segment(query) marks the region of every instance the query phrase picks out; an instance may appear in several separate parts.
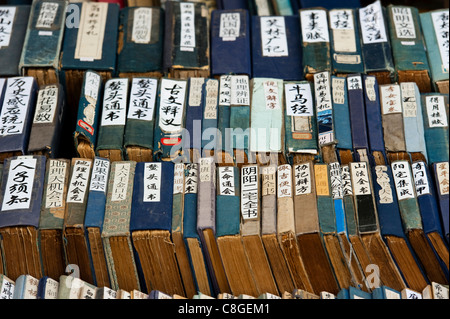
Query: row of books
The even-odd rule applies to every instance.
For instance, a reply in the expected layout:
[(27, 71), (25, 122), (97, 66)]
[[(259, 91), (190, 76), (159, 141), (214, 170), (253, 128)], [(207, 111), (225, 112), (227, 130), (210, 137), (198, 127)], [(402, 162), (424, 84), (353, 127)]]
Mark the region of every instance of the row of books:
[[(448, 285), (449, 254), (448, 249), (448, 162), (435, 164), (431, 175), (426, 162), (397, 160), (388, 165), (371, 166), (365, 161), (351, 162), (347, 165), (304, 162), (293, 164), (270, 165), (216, 166), (213, 157), (203, 157), (196, 163), (110, 161), (104, 158), (47, 159), (43, 155), (9, 157), (4, 163), (0, 196), (1, 272), (13, 280), (25, 273), (37, 278), (47, 276), (56, 280), (70, 268), (76, 268), (79, 278), (95, 286), (147, 292), (157, 290), (190, 298), (198, 292), (212, 296), (222, 293), (256, 296), (266, 293), (278, 295), (296, 288), (315, 294), (325, 291), (334, 294), (351, 286), (367, 292), (382, 284), (398, 291), (408, 288), (420, 292), (431, 282)], [(446, 186), (447, 194), (441, 194)]]
[[(186, 299), (185, 297), (177, 295), (169, 295), (160, 291), (154, 290), (147, 294), (137, 290), (129, 292), (121, 289), (117, 291), (107, 287), (96, 287), (72, 276), (62, 275), (58, 281), (52, 279), (48, 277), (44, 277), (39, 280), (29, 275), (21, 275), (15, 282), (5, 276), (0, 274), (0, 299)], [(296, 289), (292, 292), (285, 292), (280, 296), (267, 293), (256, 297), (243, 294), (236, 296), (226, 293), (220, 294), (215, 298), (200, 292), (191, 299), (449, 299), (449, 290), (448, 286), (433, 283), (425, 288), (423, 292), (416, 292), (406, 288), (400, 292), (394, 290), (384, 286), (376, 288), (372, 293), (365, 292), (353, 287), (347, 289), (343, 289), (336, 295), (326, 292), (322, 292), (318, 295), (313, 294), (303, 290)], [(184, 313), (189, 313), (188, 308)]]

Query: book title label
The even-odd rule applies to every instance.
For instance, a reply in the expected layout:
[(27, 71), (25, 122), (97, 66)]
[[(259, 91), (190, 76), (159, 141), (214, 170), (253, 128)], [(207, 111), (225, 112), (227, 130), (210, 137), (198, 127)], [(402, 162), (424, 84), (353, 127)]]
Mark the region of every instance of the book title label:
[(157, 79), (145, 78), (133, 78), (132, 84), (130, 92), (130, 96), (129, 107), (127, 117), (129, 119), (133, 119), (145, 121), (151, 121), (153, 120), (155, 108), (157, 91), (158, 81)]
[(134, 9), (133, 16), (133, 20), (132, 33), (131, 38), (132, 42), (140, 44), (146, 44), (150, 43), (151, 39), (152, 27), (152, 8), (140, 7)]
[(449, 9), (437, 12), (432, 12), (431, 15), (436, 36), (436, 38), (440, 54), (444, 73), (449, 73), (449, 12), (448, 10)]
[(376, 93), (375, 86), (376, 82), (376, 78), (372, 76), (368, 76), (365, 80), (366, 95), (370, 102), (371, 101), (376, 101), (377, 96)]
[(195, 21), (195, 8), (194, 3), (190, 3), (182, 2), (180, 5), (181, 20), (180, 43), (180, 51), (186, 51), (193, 52), (196, 46)]
[(286, 33), (285, 22), (284, 17), (280, 16), (263, 16), (265, 17), (260, 17), (261, 31), (262, 51), (262, 55), (266, 57), (279, 57), (288, 56), (288, 45)]
[(410, 169), (409, 162), (405, 161), (398, 161), (391, 163), (392, 171), (396, 190), (398, 199), (399, 200), (414, 198), (415, 196), (413, 185), (414, 185), (412, 178)]
[(191, 79), (190, 77), (189, 92), (189, 106), (195, 106), (193, 107), (199, 106), (201, 105), (202, 97), (203, 85), (205, 81), (205, 79), (204, 78), (200, 78), (192, 77)]
[(39, 124), (52, 123), (54, 118), (57, 106), (58, 98), (58, 88), (56, 85), (52, 85), (40, 90), (39, 89), (33, 123)]
[(98, 191), (102, 192), (106, 194), (108, 182), (109, 173), (110, 165), (110, 161), (106, 159), (95, 158), (92, 170), (90, 185), (90, 191)]
[(346, 88), (345, 83), (345, 78), (341, 78), (333, 77), (332, 80), (332, 87), (333, 103), (338, 104), (344, 104), (345, 102), (345, 90)]
[(359, 17), (362, 34), (363, 43), (366, 44), (376, 43), (387, 42), (387, 36), (383, 14), (381, 3), (379, 0), (363, 8), (359, 8)]
[(436, 164), (436, 169), (437, 181), (439, 186), (438, 189), (440, 194), (443, 195), (449, 195), (449, 163), (447, 162), (441, 162)]
[(220, 77), (219, 98), (219, 105), (229, 106), (231, 103), (231, 80), (232, 76), (230, 75), (223, 75)]
[(63, 203), (65, 194), (65, 190), (66, 176), (67, 166), (66, 162), (58, 160), (53, 159), (49, 159), (48, 173), (47, 182), (45, 204), (46, 209), (63, 207)]
[(276, 81), (270, 80), (263, 82), (264, 92), (265, 102), (266, 106), (266, 110), (279, 110), (281, 107), (281, 103), (279, 95), (278, 85)]
[(184, 176), (185, 178), (184, 169), (184, 164), (182, 163), (175, 163), (174, 166), (174, 177), (173, 190), (173, 194), (183, 194), (184, 192)]
[(237, 13), (222, 13), (220, 14), (220, 18), (219, 37), (221, 37), (223, 41), (235, 41), (238, 36), (239, 38), (240, 32), (240, 13), (235, 12)]
[(342, 183), (341, 170), (339, 162), (334, 162), (329, 164), (329, 170), (330, 178), (331, 190), (332, 198), (335, 199), (342, 199), (343, 197), (343, 187)]
[(52, 28), (54, 22), (58, 12), (59, 4), (54, 2), (43, 2), (39, 11), (39, 16), (38, 16), (36, 24), (36, 28), (48, 29)]
[(131, 163), (117, 163), (115, 166), (114, 176), (111, 197), (111, 201), (114, 202), (123, 201), (127, 199), (128, 187), (130, 176), (131, 167)]
[(114, 79), (108, 80), (105, 86), (103, 101), (102, 119), (101, 124), (103, 126), (121, 125), (125, 125), (126, 121), (127, 96), (128, 92), (128, 78), (122, 79)]
[(13, 299), (15, 286), (14, 283), (14, 282), (7, 280), (4, 278), (0, 287), (0, 299)]
[(312, 192), (311, 183), (311, 170), (310, 163), (304, 163), (300, 164), (294, 165), (294, 179), (295, 195), (300, 195), (309, 194)]
[(214, 167), (213, 161), (213, 157), (206, 157), (200, 159), (199, 168), (200, 172), (199, 173), (199, 178), (201, 183), (205, 182), (209, 182), (213, 180), (215, 185), (215, 176), (213, 170), (215, 166)]
[(258, 176), (258, 165), (251, 165), (249, 166), (243, 166), (241, 169), (241, 215), (244, 220), (257, 219), (259, 212), (259, 194), (258, 187), (259, 183)]
[(416, 35), (414, 21), (411, 10), (411, 8), (405, 7), (392, 7), (392, 18), (394, 25), (396, 33), (397, 38), (404, 39), (415, 39)]
[(247, 106), (245, 105), (250, 105), (250, 97), (249, 80), (248, 76), (244, 75), (232, 75), (231, 78), (231, 105), (241, 106), (242, 105)]
[(144, 169), (143, 184), (144, 189), (143, 194), (143, 202), (159, 202), (160, 198), (162, 171), (161, 163), (145, 163)]
[(330, 194), (328, 170), (328, 168), (326, 164), (315, 164), (314, 167), (316, 192), (318, 196), (329, 196)]
[(383, 165), (378, 165), (375, 167), (376, 179), (377, 182), (380, 187), (380, 189), (378, 193), (379, 198), (379, 202), (382, 204), (389, 204), (393, 202), (393, 196), (389, 176), (387, 172), (388, 171), (388, 167)]
[(33, 190), (37, 160), (37, 159), (30, 156), (27, 156), (11, 160), (6, 185), (1, 211), (6, 211), (22, 209), (29, 209), (30, 207)]
[(276, 167), (274, 166), (267, 166), (261, 168), (261, 185), (262, 189), (261, 190), (262, 196), (271, 195), (275, 195), (277, 186), (276, 185)]
[(353, 195), (353, 189), (352, 184), (350, 171), (350, 167), (347, 165), (343, 165), (341, 168), (341, 176), (342, 182), (343, 196), (352, 195)]
[(0, 18), (1, 16), (0, 23), (0, 48), (9, 46), (13, 27), (14, 21), (15, 19), (16, 7), (10, 6), (12, 7), (6, 6), (4, 7), (0, 7)]
[(400, 82), (401, 94), (403, 114), (404, 117), (416, 117), (417, 115), (417, 110), (416, 89), (416, 84), (413, 82), (402, 82), (401, 84)]
[(284, 86), (285, 94), (286, 112), (287, 116), (306, 116), (310, 117), (314, 115), (313, 105), (313, 101), (311, 89), (311, 85), (308, 83), (286, 83)]
[(33, 82), (34, 81), (33, 77), (16, 77), (7, 79), (7, 84), (0, 116), (0, 136), (4, 136), (22, 134), (26, 120), (27, 113)]
[(205, 100), (204, 115), (204, 119), (217, 119), (217, 111), (218, 95), (219, 81), (214, 79), (208, 79), (206, 83), (206, 93)]
[(289, 164), (285, 164), (283, 165), (279, 165), (277, 171), (277, 197), (280, 198), (288, 197), (292, 197), (292, 169), (290, 165)]
[(314, 84), (316, 107), (317, 113), (318, 133), (319, 143), (321, 146), (330, 143), (334, 141), (332, 106), (331, 88), (330, 81), (330, 76), (328, 72), (322, 72), (314, 74)]
[(329, 11), (329, 15), (330, 21), (329, 20), (330, 27), (333, 33), (333, 44), (335, 52), (347, 52), (349, 53), (357, 51), (356, 42), (356, 37), (354, 27), (353, 14), (353, 10), (348, 10), (336, 9)]
[(423, 162), (416, 162), (411, 165), (412, 167), (412, 172), (414, 180), (416, 192), (417, 196), (425, 195), (426, 194), (430, 194), (430, 191), (428, 178), (426, 170), (426, 164)]
[(218, 166), (219, 180), (219, 195), (231, 196), (235, 196), (235, 181), (234, 170), (232, 166), (220, 166), (219, 168)]
[(370, 178), (366, 162), (351, 162), (350, 165), (351, 176), (353, 188), (353, 194), (358, 196), (361, 195), (371, 195), (371, 190), (369, 178)]
[(402, 113), (402, 108), (401, 97), (400, 86), (396, 84), (391, 85), (384, 85), (380, 86), (381, 104), (382, 113), (387, 115), (388, 114)]
[(181, 131), (183, 122), (187, 81), (182, 81), (163, 79), (161, 82), (161, 89), (159, 111), (159, 126), (164, 132), (173, 133)]
[(185, 166), (185, 181), (184, 190), (185, 194), (195, 194), (197, 193), (198, 183), (198, 164), (194, 163), (186, 163)]
[(85, 197), (87, 190), (91, 168), (91, 161), (83, 160), (76, 160), (73, 166), (72, 173), (68, 190), (67, 195), (67, 203), (84, 203)]
[(425, 100), (426, 104), (427, 114), (428, 120), (428, 124), (430, 128), (448, 127), (448, 123), (447, 118), (445, 107), (444, 96), (440, 95), (433, 95), (429, 96), (426, 96)]
[(325, 42), (329, 42), (329, 36), (328, 25), (327, 14), (325, 10), (301, 10), (300, 13), (300, 17), (302, 36), (302, 41), (308, 43)]

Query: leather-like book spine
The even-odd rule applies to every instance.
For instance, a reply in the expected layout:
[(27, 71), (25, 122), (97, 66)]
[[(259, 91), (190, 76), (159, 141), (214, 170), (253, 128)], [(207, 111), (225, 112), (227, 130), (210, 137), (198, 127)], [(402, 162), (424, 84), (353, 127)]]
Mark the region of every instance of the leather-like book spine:
[(192, 77), (188, 79), (188, 84), (186, 108), (185, 125), (187, 137), (183, 137), (182, 144), (183, 142), (183, 149), (188, 152), (183, 156), (186, 158), (186, 162), (193, 163), (197, 163), (201, 155), (202, 131), (202, 124), (204, 108), (204, 90), (205, 78), (199, 77)]
[(93, 161), (92, 173), (89, 186), (85, 217), (84, 216), (85, 235), (88, 249), (88, 253), (93, 271), (93, 281), (96, 286), (101, 287), (110, 287), (108, 271), (106, 264), (106, 259), (101, 238), (104, 220), (108, 182), (110, 171), (110, 162), (107, 158), (95, 157)]
[(374, 75), (379, 85), (392, 83), (395, 78), (395, 70), (390, 41), (387, 20), (386, 9), (382, 6), (381, 1), (376, 1), (363, 8), (357, 9), (358, 23), (361, 39), (361, 47), (365, 73), (369, 75)]
[(135, 76), (130, 84), (129, 102), (125, 129), (123, 145), (126, 159), (138, 162), (147, 162), (153, 160), (153, 149), (154, 131), (156, 115), (157, 98), (159, 82), (156, 78), (136, 78)]
[(4, 77), (19, 76), (21, 73), (19, 68), (19, 64), (24, 42), (26, 35), (29, 16), (31, 8), (30, 4), (22, 5), (0, 6), (0, 9), (4, 12), (2, 24), (8, 27), (9, 31), (9, 35), (2, 38), (0, 49), (0, 76)]
[(7, 80), (6, 85), (6, 89), (0, 115), (0, 163), (9, 157), (27, 154), (30, 133), (36, 102), (37, 83), (33, 77), (12, 77)]
[(206, 79), (203, 90), (203, 111), (201, 128), (202, 134), (201, 139), (202, 157), (210, 156), (214, 156), (218, 153), (220, 142), (217, 140), (221, 137), (218, 133), (218, 114), (219, 92), (219, 80), (215, 79)]
[(248, 10), (242, 9), (235, 9), (231, 10), (214, 10), (211, 15), (211, 77), (217, 77), (228, 74), (239, 74), (252, 76), (251, 48), (250, 25), (250, 18)]
[(431, 92), (430, 69), (427, 56), (425, 42), (422, 32), (418, 9), (410, 6), (403, 6), (390, 4), (386, 7), (387, 11), (387, 15), (388, 27), (391, 41), (392, 51), (397, 76), (396, 80), (399, 82), (416, 82), (421, 93), (427, 92)]
[(449, 242), (449, 162), (439, 162), (435, 163), (431, 166), (434, 182), (435, 180), (437, 200), (439, 204), (439, 210), (443, 227), (443, 231), (448, 244)]
[(447, 94), (431, 93), (429, 94), (421, 94), (422, 109), (424, 132), (426, 146), (428, 159), (428, 164), (431, 165), (438, 162), (449, 162), (449, 151), (448, 108), (449, 100)]
[[(79, 157), (94, 159), (95, 155), (95, 150), (97, 143), (98, 128), (100, 119), (102, 102), (103, 87), (101, 75), (93, 71), (89, 70), (84, 73), (80, 99), (79, 99), (75, 130), (73, 134), (75, 149)], [(66, 112), (64, 124), (67, 124), (69, 117)]]
[(302, 157), (302, 154), (308, 154), (312, 159), (319, 154), (317, 127), (317, 119), (315, 103), (313, 96), (311, 83), (307, 81), (291, 82), (284, 82), (284, 95), (285, 107), (284, 114), (285, 148), (285, 158), (291, 163), (299, 161), (298, 157)]
[(48, 159), (46, 165), (46, 173), (43, 192), (40, 218), (39, 223), (39, 244), (44, 272), (44, 276), (48, 276), (57, 281), (60, 276), (64, 274), (65, 266), (64, 246), (62, 240), (62, 233), (64, 222), (64, 215), (66, 203), (66, 196), (68, 188), (71, 161), (67, 159)]
[(51, 84), (57, 84), (59, 81), (59, 61), (65, 25), (67, 1), (63, 0), (53, 0), (49, 1), (43, 0), (39, 0), (34, 2), (33, 0), (28, 23), (27, 32), (24, 42), (19, 67), (22, 74), (35, 77), (39, 86)]
[(160, 83), (157, 102), (156, 103), (156, 118), (154, 133), (154, 143), (153, 145), (154, 159), (158, 161), (161, 160), (165, 161), (169, 160), (173, 160), (183, 155), (182, 152), (183, 142), (185, 127), (185, 122), (186, 106), (188, 98), (187, 90), (188, 84), (188, 80), (176, 80), (163, 78)]
[(164, 31), (164, 14), (162, 8), (154, 7), (138, 6), (140, 7), (126, 7), (120, 10), (120, 15), (117, 60), (117, 75), (120, 77), (127, 77), (131, 80), (136, 77), (148, 77), (161, 78), (163, 75), (162, 65), (163, 55)]
[(253, 78), (260, 77), (283, 79), (287, 81), (298, 81), (303, 79), (302, 54), (302, 49), (300, 33), (300, 26), (298, 16), (252, 16), (252, 23), (251, 27), (252, 33), (252, 74)]
[(123, 141), (124, 137), (127, 113), (128, 99), (129, 82), (128, 78), (114, 78), (109, 80), (105, 83), (100, 124), (99, 122), (98, 135), (96, 149), (96, 153), (98, 156), (107, 158), (111, 161), (120, 161), (124, 160)]
[(62, 85), (58, 84), (49, 84), (51, 85), (41, 86), (37, 94), (37, 98), (33, 121), (31, 128), (30, 137), (28, 147), (28, 153), (33, 154), (45, 155), (48, 158), (54, 158), (59, 157), (60, 151), (59, 149), (62, 142), (60, 137), (62, 128), (62, 119), (64, 115), (65, 98)]
[(328, 14), (327, 10), (321, 7), (317, 7), (313, 8), (303, 8), (299, 10), (300, 25), (301, 31), (302, 57), (303, 72), (308, 82), (313, 80), (312, 75), (317, 72), (327, 71), (331, 72), (332, 68), (331, 53), (330, 40), (328, 22)]
[[(37, 278), (42, 277), (42, 265), (40, 259), (38, 247), (38, 228), (41, 211), (42, 195), (44, 186), (46, 157), (36, 155), (34, 156), (25, 156), (11, 157), (4, 161), (2, 182), (0, 196), (0, 234), (2, 238), (2, 254), (4, 265), (5, 274), (14, 281), (21, 275), (27, 273)], [(20, 188), (15, 184), (20, 182)]]
[(165, 20), (163, 64), (163, 69), (165, 73), (176, 79), (186, 79), (189, 77), (209, 77), (210, 73), (210, 57), (209, 53), (210, 47), (209, 41), (208, 10), (205, 3), (181, 1), (182, 2), (168, 1), (165, 6)]
[(339, 9), (333, 9), (328, 11), (328, 18), (330, 34), (331, 44), (332, 73), (337, 75), (341, 74), (356, 73), (364, 73), (364, 66), (361, 46), (360, 31), (358, 26), (357, 13), (356, 9), (342, 7)]

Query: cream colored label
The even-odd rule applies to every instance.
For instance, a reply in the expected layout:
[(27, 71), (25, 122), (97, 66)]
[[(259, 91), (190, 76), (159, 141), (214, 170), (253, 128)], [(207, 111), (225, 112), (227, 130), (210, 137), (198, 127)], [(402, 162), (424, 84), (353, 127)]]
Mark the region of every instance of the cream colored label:
[(340, 166), (339, 162), (329, 163), (329, 168), (330, 180), (332, 196), (333, 199), (342, 199), (343, 197), (343, 193), (342, 182)]
[(357, 64), (361, 63), (361, 56), (359, 55), (354, 55), (336, 54), (336, 52), (333, 56), (334, 60), (338, 63), (349, 64)]
[(294, 179), (295, 195), (299, 195), (310, 194), (312, 190), (311, 185), (311, 171), (310, 164), (308, 163), (302, 163), (304, 164), (300, 164), (294, 165)]
[(207, 158), (202, 158), (200, 159), (199, 168), (200, 171), (199, 176), (200, 182), (209, 182), (211, 181), (213, 177), (213, 173), (212, 168), (213, 158), (211, 157), (205, 157)]
[(266, 106), (266, 110), (278, 110), (281, 108), (280, 104), (281, 104), (278, 91), (278, 87), (277, 82), (272, 80), (268, 80), (263, 83), (264, 91), (265, 102)]
[(411, 8), (405, 7), (392, 7), (392, 18), (396, 32), (397, 38), (406, 39), (412, 39), (416, 38), (415, 28)]
[(152, 20), (152, 8), (140, 7), (134, 9), (133, 16), (133, 24), (131, 40), (135, 43), (143, 44), (147, 44), (151, 42)]
[(16, 7), (12, 6), (8, 6), (6, 7), (0, 7), (0, 48), (9, 46), (13, 27), (15, 16), (16, 11)]
[(65, 178), (66, 174), (67, 166), (66, 162), (54, 159), (49, 159), (49, 168), (48, 173), (46, 193), (45, 204), (45, 208), (57, 208), (63, 206)]
[(382, 113), (387, 114), (402, 113), (402, 108), (401, 97), (400, 86), (397, 84), (393, 84), (391, 85), (384, 85), (380, 86), (380, 92), (381, 98), (380, 98)]
[(272, 166), (267, 166), (269, 167), (262, 167), (261, 170), (261, 180), (262, 186), (261, 193), (262, 191), (262, 196), (269, 195), (275, 195), (276, 193), (276, 167)]
[(174, 168), (174, 177), (173, 190), (173, 194), (182, 194), (184, 190), (183, 188), (184, 186), (184, 164), (182, 163), (175, 163)]
[(83, 61), (92, 61), (102, 59), (102, 49), (104, 38), (108, 7), (108, 3), (87, 2), (82, 5), (80, 25), (78, 32), (74, 58)]
[(38, 91), (38, 95), (34, 117), (33, 122), (37, 124), (42, 123), (52, 123), (54, 118), (57, 106), (58, 98), (58, 87), (55, 85), (51, 85)]
[(91, 167), (91, 162), (86, 160), (76, 160), (74, 165), (72, 169), (72, 174), (67, 195), (67, 203), (83, 203), (87, 189)]
[(277, 197), (280, 198), (288, 197), (292, 197), (292, 170), (290, 165), (289, 164), (286, 164), (278, 166), (277, 173)]
[(441, 195), (448, 195), (449, 193), (449, 163), (447, 162), (441, 162), (436, 164), (436, 173), (438, 181), (439, 187), (439, 191)]
[(447, 10), (444, 10), (431, 13), (431, 16), (438, 46), (441, 58), (443, 70), (444, 74), (449, 72), (449, 11), (447, 7)]
[(336, 9), (336, 10), (329, 10), (330, 26), (333, 33), (333, 42), (334, 50), (338, 52), (356, 52), (356, 40), (353, 19), (353, 14), (351, 10)]
[(202, 87), (205, 81), (205, 78), (190, 78), (189, 85), (189, 106), (200, 106), (202, 99)]
[(45, 295), (44, 299), (56, 299), (58, 298), (59, 282), (51, 278), (47, 278), (46, 280), (45, 291)]
[(204, 115), (204, 119), (217, 119), (217, 111), (218, 95), (218, 91), (219, 81), (213, 79), (209, 79), (206, 83), (206, 93), (205, 102)]
[(366, 77), (365, 82), (366, 94), (368, 98), (370, 101), (374, 101), (376, 100), (375, 81), (375, 77), (368, 76), (370, 77)]
[(129, 163), (120, 163), (115, 166), (115, 171), (112, 190), (111, 201), (114, 202), (126, 200), (128, 191), (128, 181), (129, 183), (131, 164)]
[(39, 280), (29, 275), (26, 275), (26, 283), (25, 283), (23, 299), (36, 299), (37, 297), (37, 293)]
[(332, 88), (333, 102), (336, 104), (344, 104), (345, 102), (345, 78), (338, 78), (334, 77), (333, 79), (332, 77)]
[(376, 180), (380, 187), (380, 189), (378, 193), (379, 197), (379, 202), (382, 204), (388, 204), (393, 202), (393, 196), (389, 177), (387, 173), (388, 168), (383, 165), (379, 165), (375, 167), (376, 176)]
[(180, 42), (180, 51), (188, 51), (193, 52), (196, 45), (195, 22), (195, 7), (194, 3), (181, 2), (180, 5), (181, 19)]
[(402, 98), (402, 102), (403, 116), (406, 117), (416, 117), (417, 115), (417, 109), (416, 92), (415, 87), (416, 89), (416, 83), (412, 82), (401, 82), (400, 85)]
[(329, 184), (328, 177), (328, 172), (327, 165), (325, 164), (317, 164), (315, 166), (314, 164), (316, 192), (318, 196), (329, 196), (330, 194)]
[(229, 13), (221, 13), (220, 16), (220, 22), (219, 37), (221, 37), (223, 41), (235, 41), (238, 36), (239, 38), (240, 26), (240, 13), (238, 12), (231, 12)]

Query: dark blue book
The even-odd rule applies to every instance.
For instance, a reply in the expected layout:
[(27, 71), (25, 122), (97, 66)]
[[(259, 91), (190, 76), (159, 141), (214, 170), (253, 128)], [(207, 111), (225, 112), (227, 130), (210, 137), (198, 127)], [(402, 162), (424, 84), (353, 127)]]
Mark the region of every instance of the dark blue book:
[(58, 295), (59, 286), (59, 282), (47, 276), (43, 276), (45, 277), (40, 278), (38, 283), (38, 287), (36, 299), (57, 299)]
[(218, 9), (221, 10), (226, 10), (243, 9), (247, 10), (249, 6), (247, 0), (216, 0), (216, 4)]
[(204, 106), (204, 90), (205, 78), (194, 78), (192, 77), (188, 79), (188, 84), (186, 105), (185, 128), (186, 128), (185, 133), (188, 135), (182, 141), (184, 150), (188, 152), (184, 156), (187, 162), (193, 163), (197, 163), (201, 155), (202, 143), (202, 125)]
[(213, 156), (217, 151), (220, 143), (217, 139), (221, 137), (218, 133), (218, 125), (219, 81), (218, 79), (206, 79), (203, 90), (203, 112), (201, 129), (202, 131), (201, 141), (202, 153), (202, 157), (207, 156)]
[[(328, 0), (321, 0), (319, 5), (329, 10), (337, 8), (357, 8), (361, 7), (361, 5), (360, 0), (342, 0), (338, 1)], [(315, 0), (299, 0), (300, 6), (302, 8), (308, 8), (317, 6), (318, 2)]]

